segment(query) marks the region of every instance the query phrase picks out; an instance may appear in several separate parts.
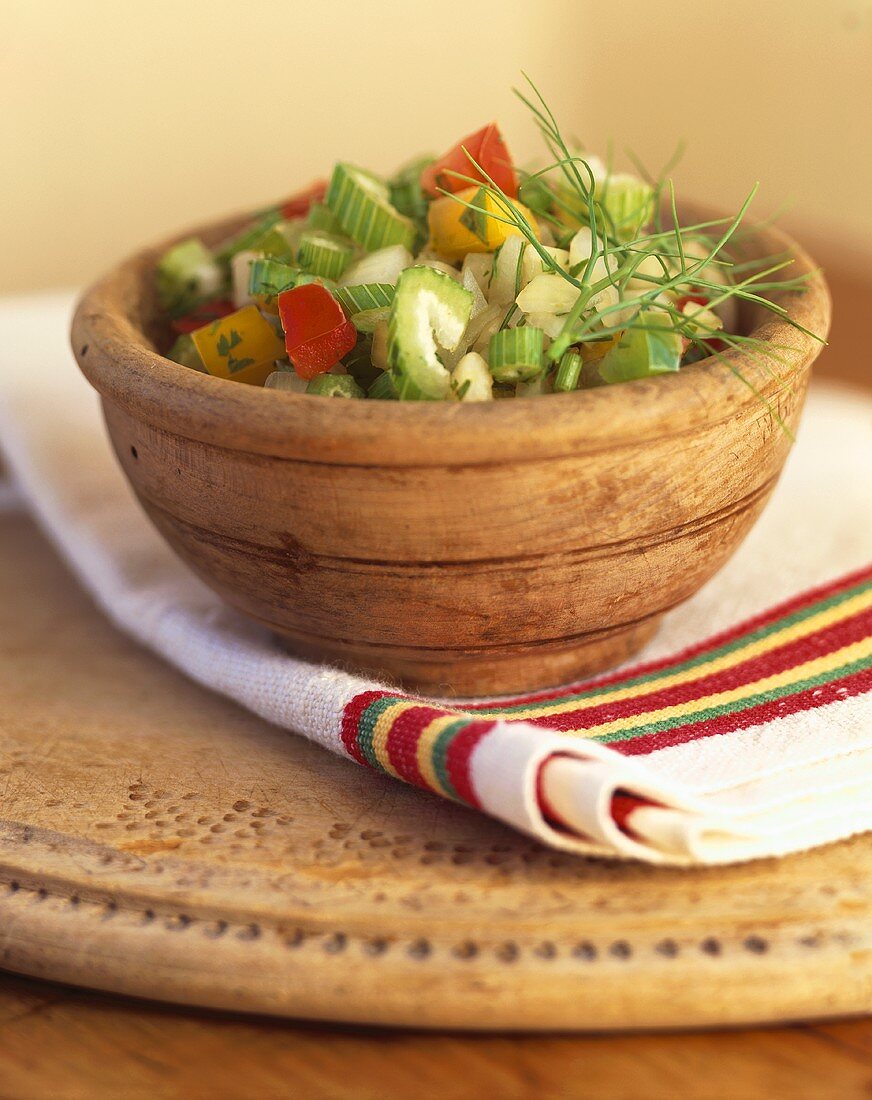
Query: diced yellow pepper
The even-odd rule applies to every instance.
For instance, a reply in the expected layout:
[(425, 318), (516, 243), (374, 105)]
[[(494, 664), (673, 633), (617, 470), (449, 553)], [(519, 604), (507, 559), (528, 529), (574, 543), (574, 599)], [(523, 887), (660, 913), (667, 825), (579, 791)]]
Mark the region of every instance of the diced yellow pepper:
[[(538, 225), (531, 211), (521, 203), (513, 200), (502, 200), (478, 187), (474, 186), (457, 193), (457, 198), (474, 203), (486, 212), (479, 215), (447, 195), (430, 203), (428, 215), (430, 237), (428, 247), (450, 260), (458, 260), (471, 252), (493, 252), (511, 235), (521, 235), (520, 229), (497, 219), (506, 216), (505, 203), (510, 201), (512, 207), (525, 218), (538, 237)], [(469, 222), (477, 222), (476, 232), (467, 226)]]
[(581, 354), (584, 362), (597, 362), (600, 360), (620, 342), (623, 334), (620, 332), (614, 334), (608, 339), (601, 340), (597, 341), (585, 342), (580, 345)]
[(253, 305), (249, 305), (190, 333), (203, 361), (206, 372), (214, 376), (255, 385), (263, 385), (274, 368), (274, 360), (285, 355), (284, 343), (272, 326)]

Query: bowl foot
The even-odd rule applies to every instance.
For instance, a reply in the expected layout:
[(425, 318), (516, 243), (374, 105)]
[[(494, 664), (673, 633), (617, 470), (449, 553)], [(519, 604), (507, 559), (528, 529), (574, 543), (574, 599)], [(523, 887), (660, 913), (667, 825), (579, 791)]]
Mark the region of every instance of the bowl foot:
[(513, 648), (504, 652), (467, 650), (439, 651), (423, 656), (421, 650), (332, 644), (328, 649), (289, 635), (280, 635), (280, 641), (295, 655), (328, 662), (399, 687), (439, 697), (493, 696), (548, 688), (602, 672), (632, 657), (657, 632), (662, 616), (657, 615), (638, 623), (588, 634), (568, 645), (534, 645), (527, 648)]

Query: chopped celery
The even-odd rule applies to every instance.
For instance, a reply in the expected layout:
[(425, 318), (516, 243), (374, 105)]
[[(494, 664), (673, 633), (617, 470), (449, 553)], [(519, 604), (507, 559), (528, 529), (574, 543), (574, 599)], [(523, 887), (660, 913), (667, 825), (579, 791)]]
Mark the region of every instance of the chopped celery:
[(395, 286), (388, 283), (367, 283), (347, 287), (343, 286), (338, 287), (334, 294), (350, 316), (366, 310), (374, 310), (389, 307), (394, 299)]
[(547, 214), (552, 207), (554, 199), (551, 189), (541, 176), (530, 176), (522, 182), (519, 189), (519, 199), (531, 210), (537, 214)]
[(343, 364), (347, 372), (363, 390), (367, 391), (382, 371), (372, 362), (373, 344), (372, 338), (367, 335), (360, 335), (356, 347), (343, 359)]
[(313, 203), (305, 220), (305, 227), (309, 230), (318, 230), (332, 234), (340, 234), (342, 230), (338, 220), (329, 207), (322, 203)]
[(273, 312), (277, 312), (276, 299), (281, 291), (309, 282), (317, 281), (316, 277), (302, 272), (299, 268), (268, 258), (260, 258), (251, 263), (248, 288), (249, 293), (261, 308)]
[(336, 279), (343, 273), (353, 254), (353, 248), (338, 238), (319, 231), (306, 231), (300, 238), (298, 250), (298, 262), (304, 270), (314, 275), (331, 279)]
[(397, 400), (399, 396), (390, 373), (386, 371), (380, 373), (380, 374), (370, 386), (367, 392), (367, 397), (371, 399), (393, 400)]
[(639, 320), (645, 327), (627, 329), (619, 343), (610, 349), (599, 363), (599, 373), (605, 382), (613, 383), (633, 380), (675, 371), (679, 369), (682, 352), (682, 341), (671, 325), (668, 316), (653, 310), (644, 310), (639, 315)]
[(449, 395), (450, 375), (438, 358), (437, 346), (451, 352), (459, 345), (469, 321), (473, 302), (472, 295), (449, 276), (431, 268), (418, 266), (407, 269), (399, 278), (389, 324), (388, 355), (392, 377), (401, 399), (420, 399), (439, 400)]
[(553, 392), (549, 385), (549, 374), (543, 373), (528, 381), (517, 383), (514, 389), (514, 396), (520, 398), (526, 398), (546, 395)]
[(390, 308), (379, 308), (364, 310), (353, 314), (350, 319), (359, 333), (370, 334), (374, 333), (377, 327), (382, 323), (388, 322), (390, 317)]
[(353, 378), (347, 375), (338, 375), (326, 373), (321, 374), (310, 380), (306, 388), (306, 393), (325, 397), (354, 398), (362, 399), (366, 396), (363, 390)]
[(178, 336), (166, 355), (167, 358), (179, 364), (201, 372), (206, 373), (202, 358), (190, 334), (183, 334)]
[(156, 287), (161, 306), (169, 316), (175, 318), (190, 312), (199, 302), (218, 296), (224, 287), (224, 277), (221, 269), (212, 254), (198, 238), (190, 238), (170, 248), (159, 260), (156, 271)]
[(273, 372), (269, 375), (264, 384), (265, 388), (301, 394), (306, 392), (308, 383), (292, 369), (281, 369)]
[(641, 227), (649, 221), (653, 212), (653, 189), (648, 183), (634, 176), (622, 174), (608, 176), (602, 184), (597, 186), (596, 194), (611, 223), (615, 236), (621, 241), (627, 241), (636, 237)]
[(582, 357), (579, 352), (570, 348), (561, 358), (553, 383), (554, 390), (558, 392), (573, 392), (577, 387), (583, 363)]
[(270, 210), (259, 219), (236, 235), (221, 244), (216, 251), (215, 256), (219, 263), (225, 264), (229, 262), (236, 253), (245, 250), (267, 251), (261, 247), (264, 242), (282, 218), (278, 210)]
[(379, 370), (387, 371), (389, 367), (388, 345), (389, 341), (389, 325), (387, 321), (382, 321), (377, 324), (371, 337), (371, 357), (373, 365)]
[(541, 329), (524, 326), (520, 327), (501, 329), (491, 336), (489, 346), (489, 356), (490, 370), (495, 380), (505, 383), (512, 382), (525, 382), (531, 380), (541, 373), (544, 343), (544, 335)]
[(426, 221), (428, 200), (421, 186), (421, 174), (424, 169), (434, 162), (435, 158), (431, 156), (417, 158), (399, 170), (389, 182), (389, 194), (391, 203), (400, 213), (417, 221)]
[(372, 174), (348, 164), (340, 162), (335, 166), (324, 201), (336, 217), (343, 231), (368, 252), (390, 245), (399, 244), (409, 248), (414, 244), (417, 232), (413, 222), (390, 205), (388, 186)]

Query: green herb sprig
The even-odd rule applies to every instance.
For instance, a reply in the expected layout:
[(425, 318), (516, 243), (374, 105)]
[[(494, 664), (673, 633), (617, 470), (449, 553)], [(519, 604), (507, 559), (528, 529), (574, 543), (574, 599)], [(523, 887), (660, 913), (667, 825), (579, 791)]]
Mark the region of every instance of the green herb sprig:
[[(734, 217), (712, 219), (681, 225), (671, 174), (683, 151), (680, 145), (655, 178), (630, 154), (642, 178), (650, 185), (653, 201), (652, 225), (622, 240), (622, 225), (618, 225), (606, 210), (611, 164), (599, 192), (595, 170), (583, 156), (571, 150), (550, 107), (534, 83), (524, 74), (532, 95), (514, 92), (530, 111), (553, 161), (540, 170), (522, 174), (522, 189), (533, 190), (536, 217), (562, 233), (567, 242), (582, 224), (591, 228), (592, 255), (574, 271), (564, 271), (540, 241), (530, 221), (468, 151), (464, 151), (476, 176), (451, 171), (450, 175), (478, 189), (470, 200), (445, 189), (441, 192), (467, 208), (463, 219), (472, 224), (487, 216), (516, 229), (540, 257), (543, 272), (557, 274), (580, 292), (545, 355), (550, 364), (559, 364), (569, 349), (632, 331), (651, 331), (644, 319), (653, 310), (668, 317), (675, 332), (687, 341), (690, 357), (719, 359), (763, 400), (726, 353), (737, 349), (757, 355), (771, 372), (770, 361), (786, 361), (781, 352), (794, 349), (740, 334), (699, 330), (692, 313), (684, 314), (666, 297), (667, 292), (677, 298), (704, 293), (707, 311), (732, 300), (762, 307), (808, 337), (825, 344), (822, 338), (795, 320), (771, 295), (803, 291), (813, 273), (782, 279), (769, 278), (786, 270), (794, 262), (789, 253), (736, 263), (728, 250), (748, 232), (743, 223), (759, 186), (753, 185)], [(591, 300), (611, 285), (618, 292), (619, 302), (593, 311)], [(639, 271), (643, 261), (654, 258), (660, 267), (659, 275)], [(647, 287), (628, 300), (624, 297), (630, 280)], [(602, 260), (607, 274), (594, 280), (598, 260)], [(712, 269), (725, 275), (725, 283), (706, 276)]]

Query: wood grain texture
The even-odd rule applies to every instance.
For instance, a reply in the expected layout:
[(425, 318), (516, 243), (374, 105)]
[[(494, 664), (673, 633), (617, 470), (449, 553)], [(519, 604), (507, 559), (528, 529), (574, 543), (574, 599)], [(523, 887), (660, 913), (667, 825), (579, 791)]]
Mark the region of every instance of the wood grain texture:
[[(333, 402), (225, 382), (179, 367), (154, 353), (163, 335), (153, 294), (153, 268), (160, 248), (138, 254), (91, 289), (81, 302), (73, 327), (73, 347), (83, 371), (102, 395), (106, 421), (119, 461), (150, 517), (181, 557), (232, 605), (281, 634), (293, 650), (445, 694), (500, 692), (546, 686), (612, 666), (645, 643), (663, 613), (689, 597), (721, 567), (749, 530), (773, 489), (789, 449), (789, 438), (775, 420), (795, 428), (818, 345), (779, 320), (747, 312), (742, 325), (782, 348), (776, 367), (739, 353), (686, 368), (677, 375), (538, 400), (469, 405), (451, 403)], [(784, 298), (791, 316), (823, 336), (829, 325), (829, 297), (821, 276), (814, 275), (807, 293)], [(749, 237), (742, 256), (758, 256), (796, 246), (769, 228)], [(202, 231), (209, 241), (226, 235), (227, 223)], [(795, 274), (813, 266), (798, 249)]]
[(23, 973), (163, 1000), (324, 1020), (481, 1029), (602, 1029), (725, 1024), (860, 1012), (871, 1005), (872, 842), (864, 838), (788, 859), (690, 872), (591, 860), (554, 852), (473, 812), (375, 774), (266, 724), (187, 681), (116, 632), (83, 596), (24, 519), (0, 523), (0, 696), (4, 701), (0, 765), (0, 963)]
[(784, 1095), (799, 1100), (867, 1100), (872, 1084), (872, 1021), (859, 1021), (725, 1032), (667, 1033), (626, 1036), (497, 1036), (393, 1032), (380, 1029), (336, 1028), (201, 1012), (127, 1000), (10, 976), (0, 980), (0, 1094), (20, 1100), (271, 1100), (289, 1097), (302, 1100), (463, 1100), (676, 1100), (771, 1100)]

